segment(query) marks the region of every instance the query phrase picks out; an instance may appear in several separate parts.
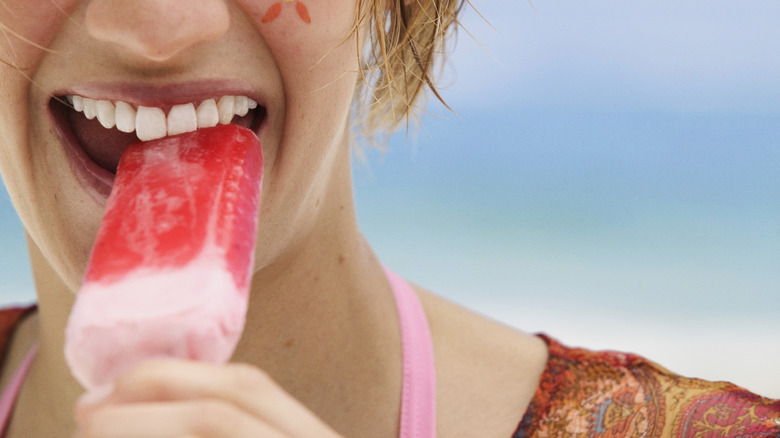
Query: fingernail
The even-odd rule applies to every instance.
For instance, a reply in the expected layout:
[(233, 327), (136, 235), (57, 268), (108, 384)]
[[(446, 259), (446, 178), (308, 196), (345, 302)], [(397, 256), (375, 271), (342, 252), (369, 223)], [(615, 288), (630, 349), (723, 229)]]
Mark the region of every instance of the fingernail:
[(114, 389), (112, 384), (107, 384), (86, 393), (79, 397), (77, 404), (81, 406), (86, 406), (98, 404), (102, 402), (108, 398), (112, 394)]

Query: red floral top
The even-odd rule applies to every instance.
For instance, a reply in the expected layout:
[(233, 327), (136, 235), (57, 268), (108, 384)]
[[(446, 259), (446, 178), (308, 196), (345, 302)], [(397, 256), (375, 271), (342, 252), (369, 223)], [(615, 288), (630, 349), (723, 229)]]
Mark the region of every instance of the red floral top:
[[(780, 401), (763, 398), (729, 383), (721, 382), (710, 382), (678, 376), (653, 363), (635, 355), (613, 352), (592, 352), (584, 349), (568, 348), (546, 336), (540, 335), (549, 345), (549, 360), (534, 398), (513, 438), (627, 438), (631, 437), (710, 438), (780, 438)], [(0, 362), (4, 357), (8, 343), (18, 322), (35, 307), (0, 310)]]
[(4, 361), (7, 348), (13, 334), (14, 329), (24, 316), (36, 309), (35, 305), (28, 307), (17, 307), (4, 309), (0, 310), (0, 365), (2, 365)]
[(549, 347), (549, 360), (534, 398), (513, 438), (577, 437), (620, 438), (636, 437), (693, 438), (780, 438), (780, 400), (765, 399), (727, 382), (712, 382), (681, 377), (639, 356), (615, 352), (594, 352), (582, 349), (566, 347), (542, 334)]

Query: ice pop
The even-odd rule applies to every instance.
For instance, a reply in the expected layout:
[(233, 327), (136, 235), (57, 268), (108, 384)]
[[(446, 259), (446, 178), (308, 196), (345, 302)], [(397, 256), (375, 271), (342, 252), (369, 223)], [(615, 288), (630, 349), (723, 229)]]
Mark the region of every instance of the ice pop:
[(157, 140), (133, 143), (122, 155), (104, 217), (91, 253), (89, 264), (66, 328), (65, 356), (74, 376), (87, 390), (100, 387), (143, 360), (158, 357), (169, 357), (221, 363), (229, 360), (242, 333), (248, 300), (262, 178), (262, 152), (258, 139), (252, 131), (233, 125), (221, 125)]

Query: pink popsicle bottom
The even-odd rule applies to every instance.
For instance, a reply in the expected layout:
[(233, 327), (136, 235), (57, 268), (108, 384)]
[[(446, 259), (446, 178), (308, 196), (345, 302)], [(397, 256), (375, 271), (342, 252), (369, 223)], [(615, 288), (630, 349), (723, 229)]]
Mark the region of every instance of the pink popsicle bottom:
[(94, 388), (107, 383), (144, 360), (155, 358), (176, 358), (221, 363), (229, 360), (243, 328), (247, 305), (246, 292), (237, 290), (233, 277), (224, 264), (225, 257), (218, 252), (220, 248), (213, 248), (202, 253), (185, 266), (165, 271), (140, 269), (129, 274), (122, 281), (113, 284), (85, 283), (78, 294), (91, 296), (74, 307), (70, 320), (83, 322), (69, 324), (66, 334), (67, 339), (66, 358), (75, 377), (87, 388)]

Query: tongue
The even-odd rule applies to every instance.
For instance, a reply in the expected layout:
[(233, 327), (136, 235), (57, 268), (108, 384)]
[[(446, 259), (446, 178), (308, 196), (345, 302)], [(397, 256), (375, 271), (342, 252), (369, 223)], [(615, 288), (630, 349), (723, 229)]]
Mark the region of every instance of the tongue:
[(234, 125), (222, 125), (162, 139), (131, 144), (123, 153), (107, 208), (94, 245), (84, 280), (71, 313), (66, 331), (65, 355), (74, 376), (88, 389), (106, 385), (123, 372), (142, 361), (158, 356), (223, 363), (230, 358), (242, 332), (248, 300), (262, 177), (262, 152), (255, 133)]

